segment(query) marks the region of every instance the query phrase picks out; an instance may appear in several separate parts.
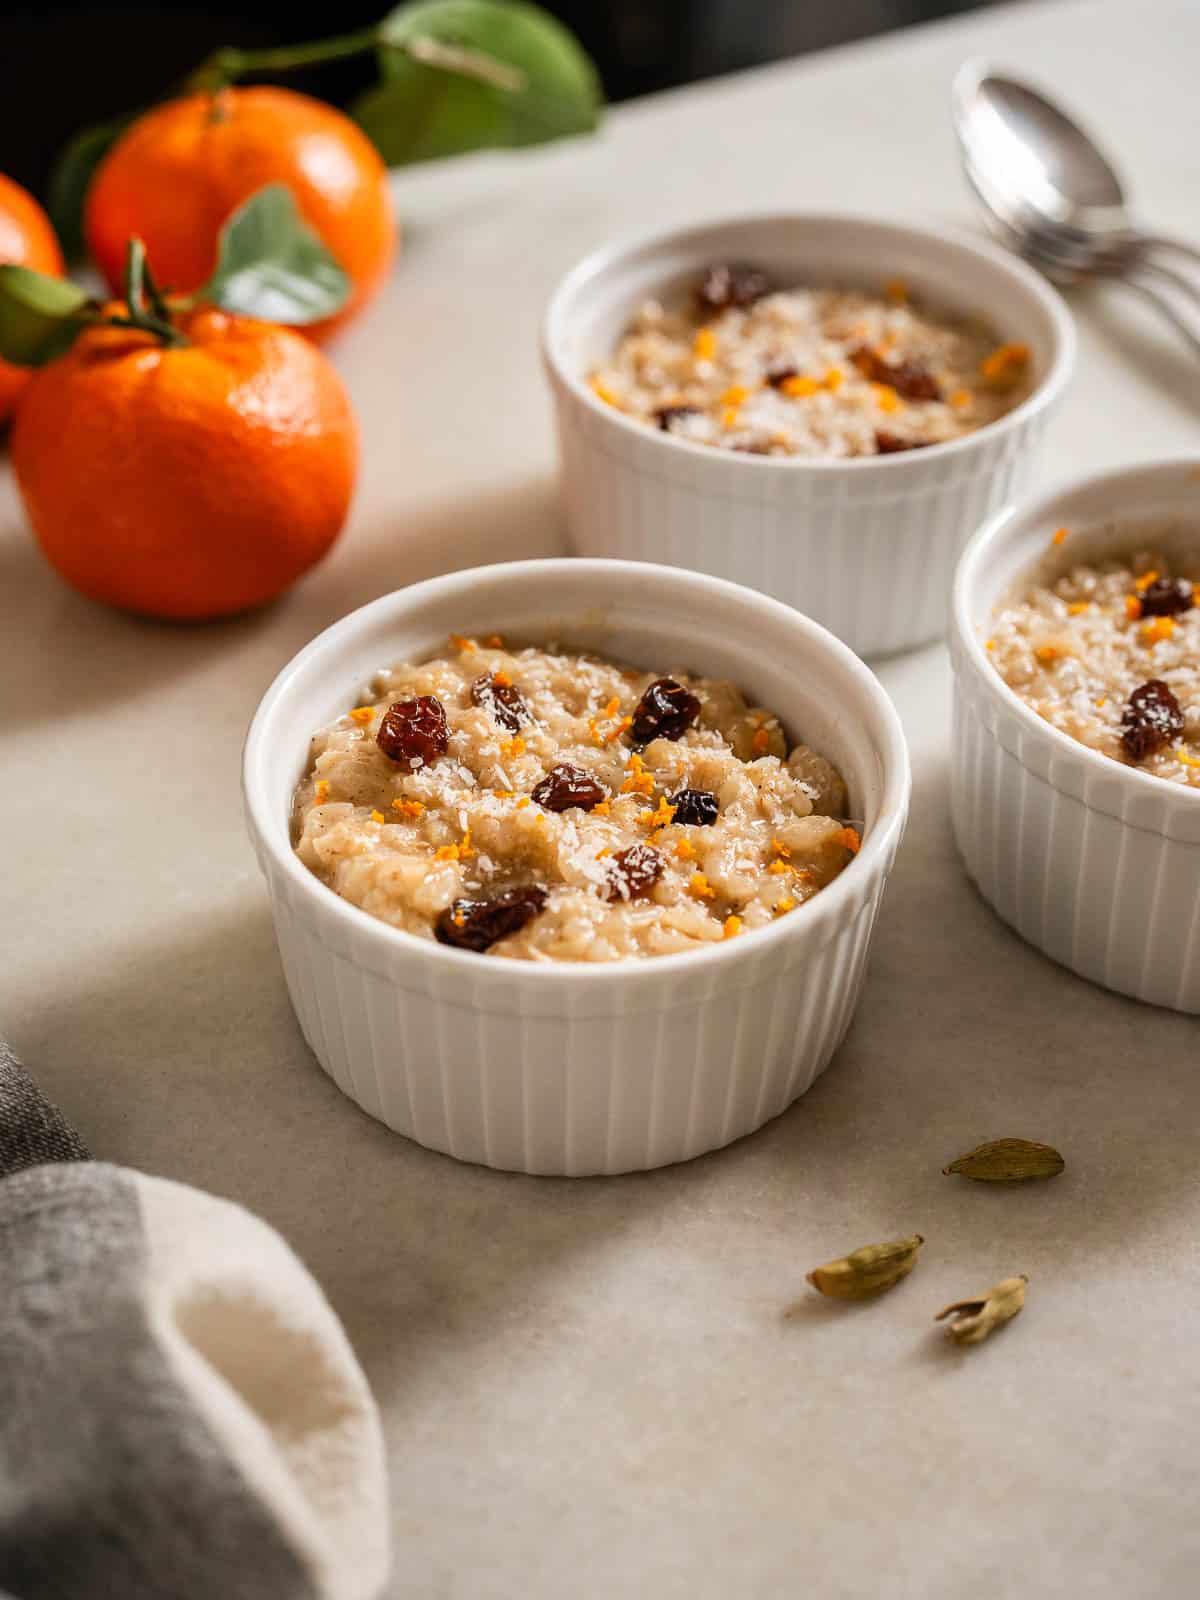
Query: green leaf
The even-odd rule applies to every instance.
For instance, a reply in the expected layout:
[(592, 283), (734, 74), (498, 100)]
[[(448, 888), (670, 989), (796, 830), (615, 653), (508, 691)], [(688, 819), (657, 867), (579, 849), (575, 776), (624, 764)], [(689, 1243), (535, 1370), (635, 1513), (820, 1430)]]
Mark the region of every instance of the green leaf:
[(390, 166), (455, 155), (473, 149), (524, 146), (596, 129), (603, 97), (596, 70), (572, 34), (541, 8), (524, 0), (416, 0), (393, 11), (381, 24), (380, 85), (359, 100), (352, 112)]
[(91, 301), (84, 291), (71, 282), (41, 274), (24, 267), (9, 264), (0, 266), (0, 358), (20, 366), (40, 366), (64, 352), (88, 320), (83, 313), (91, 308)]
[(291, 191), (283, 184), (271, 184), (257, 191), (228, 218), (220, 233), (217, 265), (213, 277), (194, 297), (233, 312), (281, 324), (308, 324), (334, 315), (345, 305), (352, 288), (351, 281), (316, 233), (301, 217)]
[(58, 157), (50, 178), (48, 192), (48, 210), (65, 253), (70, 260), (80, 259), (84, 255), (83, 216), (87, 191), (97, 167), (119, 136), (140, 113), (132, 113), (82, 131), (71, 140)]

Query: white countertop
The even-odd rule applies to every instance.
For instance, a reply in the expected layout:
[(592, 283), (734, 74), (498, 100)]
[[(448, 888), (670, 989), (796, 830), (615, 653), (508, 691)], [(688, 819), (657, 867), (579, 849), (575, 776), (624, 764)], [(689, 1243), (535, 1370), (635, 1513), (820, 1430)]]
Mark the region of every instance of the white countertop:
[[(947, 84), (961, 58), (979, 51), (1050, 81), (1122, 151), (1146, 217), (1200, 236), (1199, 5), (1087, 0), (1002, 10), (679, 92), (615, 112), (598, 140), (411, 174), (397, 184), (408, 229), (402, 261), (379, 306), (335, 350), (363, 418), (364, 468), (353, 520), (335, 556), (274, 609), (234, 623), (190, 630), (133, 622), (74, 597), (33, 550), (6, 468), (0, 468), (1, 722), (6, 738), (3, 1029), (99, 1155), (233, 1196), (278, 1225), (323, 1283), (363, 1360), (385, 1415), (392, 1469), (397, 1570), (388, 1596), (496, 1600), (633, 1595), (665, 1600), (1086, 1595), (1095, 1600), (1191, 1593), (1200, 1552), (1200, 1362), (1196, 1323), (1198, 1023), (1116, 998), (1057, 969), (1003, 928), (965, 880), (950, 842), (946, 792), (948, 673), (940, 647), (885, 664), (880, 673), (904, 715), (916, 768), (912, 822), (882, 914), (860, 1012), (841, 1054), (808, 1096), (756, 1137), (685, 1167), (620, 1180), (536, 1180), (468, 1168), (409, 1144), (361, 1115), (315, 1067), (289, 1011), (263, 892), (241, 825), (237, 770), (242, 733), (262, 688), (297, 647), (336, 616), (389, 588), (455, 566), (559, 550), (551, 427), (534, 344), (540, 310), (558, 274), (599, 240), (652, 223), (766, 206), (874, 208), (971, 224), (947, 117)], [(1111, 287), (1076, 297), (1081, 363), (1043, 464), (1053, 474), (1196, 446), (1200, 368), (1130, 293)], [(855, 1245), (918, 1230), (929, 1239), (915, 1276), (879, 1304), (838, 1307), (805, 1290), (806, 1269)], [(941, 1165), (982, 1138), (1043, 1138), (1065, 1151), (1068, 1172), (1054, 1183), (1004, 1192), (941, 1177)], [(1032, 1279), (1024, 1315), (980, 1350), (954, 1352), (930, 1322), (938, 1307), (1020, 1270)]]

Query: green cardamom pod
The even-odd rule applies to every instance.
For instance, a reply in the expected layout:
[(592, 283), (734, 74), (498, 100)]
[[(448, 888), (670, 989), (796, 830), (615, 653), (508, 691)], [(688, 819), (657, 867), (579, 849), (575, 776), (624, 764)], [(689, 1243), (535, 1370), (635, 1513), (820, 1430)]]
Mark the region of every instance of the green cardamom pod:
[(822, 1294), (832, 1297), (854, 1299), (865, 1298), (891, 1288), (908, 1274), (916, 1263), (918, 1252), (925, 1239), (919, 1235), (880, 1244), (861, 1247), (842, 1259), (835, 1260), (815, 1269), (807, 1275), (807, 1281)]
[(1015, 1182), (1053, 1177), (1064, 1171), (1065, 1163), (1060, 1153), (1049, 1145), (1021, 1139), (1002, 1139), (980, 1145), (942, 1169), (945, 1175), (957, 1174), (977, 1181), (994, 1182)]
[(934, 1320), (939, 1321), (952, 1316), (956, 1319), (945, 1328), (946, 1336), (958, 1344), (967, 1345), (981, 1343), (997, 1327), (1015, 1317), (1023, 1307), (1028, 1279), (1024, 1274), (1003, 1280), (977, 1299), (958, 1302), (944, 1308)]

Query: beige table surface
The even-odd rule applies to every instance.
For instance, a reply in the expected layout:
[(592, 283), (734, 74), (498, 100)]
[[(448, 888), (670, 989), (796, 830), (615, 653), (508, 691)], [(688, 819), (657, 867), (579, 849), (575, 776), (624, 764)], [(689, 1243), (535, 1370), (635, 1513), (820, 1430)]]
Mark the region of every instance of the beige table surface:
[[(1198, 1023), (1110, 996), (1054, 967), (1004, 929), (968, 885), (951, 848), (946, 799), (948, 670), (940, 647), (886, 664), (880, 673), (905, 717), (916, 772), (912, 822), (883, 911), (859, 1016), (837, 1060), (807, 1097), (755, 1138), (684, 1167), (621, 1180), (537, 1180), (469, 1168), (410, 1144), (362, 1116), (315, 1067), (288, 1008), (263, 890), (240, 822), (238, 748), (257, 697), (286, 658), (327, 622), (386, 589), (453, 567), (559, 549), (549, 414), (534, 347), (540, 309), (557, 276), (585, 250), (625, 229), (747, 206), (875, 207), (970, 223), (949, 129), (946, 86), (960, 58), (981, 50), (1054, 82), (1123, 148), (1147, 216), (1200, 235), (1200, 150), (1195, 83), (1200, 6), (1111, 0), (1009, 9), (661, 97), (615, 113), (597, 141), (406, 176), (397, 188), (408, 224), (403, 259), (380, 305), (336, 350), (363, 419), (364, 469), (353, 520), (335, 556), (271, 611), (226, 625), (186, 631), (130, 621), (74, 597), (31, 547), (6, 467), (0, 469), (4, 862), (3, 1029), (99, 1154), (233, 1196), (277, 1225), (323, 1282), (366, 1367), (385, 1416), (393, 1485), (396, 1597), (738, 1597), (1178, 1596), (1194, 1592), (1200, 1551)], [(1126, 291), (1076, 297), (1082, 352), (1075, 387), (1051, 434), (1046, 469), (1059, 473), (1196, 445), (1200, 370)], [(854, 1245), (917, 1229), (930, 1241), (916, 1276), (883, 1303), (847, 1310), (817, 1299), (784, 1320), (809, 1266)], [(999, 1193), (940, 1177), (941, 1163), (980, 1139), (1012, 1134), (1058, 1143), (1069, 1169), (1055, 1184)], [(933, 1311), (1016, 1270), (1032, 1277), (1026, 1314), (986, 1347), (957, 1354), (931, 1328)]]

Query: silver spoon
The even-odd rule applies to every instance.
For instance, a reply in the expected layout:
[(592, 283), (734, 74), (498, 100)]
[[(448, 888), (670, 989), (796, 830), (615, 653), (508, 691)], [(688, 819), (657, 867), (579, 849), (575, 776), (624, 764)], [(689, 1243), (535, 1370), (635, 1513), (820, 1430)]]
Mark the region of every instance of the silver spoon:
[(959, 70), (953, 86), (953, 108), (966, 174), (1003, 241), (1055, 281), (1070, 284), (1095, 276), (1121, 277), (1154, 302), (1180, 332), (1200, 350), (1200, 286), (1156, 256), (1160, 251), (1200, 265), (1200, 250), (1185, 242), (1142, 230), (1130, 217), (1122, 183), (1104, 153), (1068, 115), (1039, 92), (974, 60)]
[(955, 122), (968, 170), (986, 186), (988, 203), (1002, 219), (1022, 232), (1055, 234), (1069, 246), (1102, 253), (1134, 246), (1141, 250), (1157, 248), (1175, 251), (1200, 264), (1200, 250), (1184, 241), (1148, 232), (1136, 225), (1129, 214), (1124, 188), (1111, 162), (1089, 135), (1058, 106), (1029, 86), (989, 68), (985, 63), (970, 61), (959, 70), (953, 88)]

